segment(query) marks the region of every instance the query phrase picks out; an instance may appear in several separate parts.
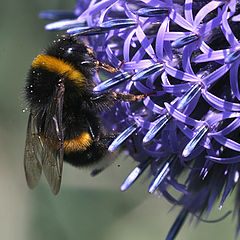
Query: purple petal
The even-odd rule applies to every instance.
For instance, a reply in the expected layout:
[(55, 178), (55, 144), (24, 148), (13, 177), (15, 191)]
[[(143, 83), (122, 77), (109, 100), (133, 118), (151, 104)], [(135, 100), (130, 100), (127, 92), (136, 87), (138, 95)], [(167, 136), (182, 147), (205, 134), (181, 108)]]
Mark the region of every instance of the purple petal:
[(226, 127), (220, 131), (216, 132), (209, 133), (209, 136), (215, 135), (222, 136), (220, 135), (224, 136), (229, 134), (240, 126), (240, 119), (238, 118), (236, 119)]
[(125, 61), (128, 62), (130, 61), (130, 50), (132, 38), (136, 31), (136, 29), (132, 29), (129, 33), (125, 41), (124, 42), (123, 50), (124, 58)]
[(230, 70), (230, 82), (232, 90), (234, 94), (237, 98), (239, 101), (240, 99), (239, 84), (238, 85), (239, 77), (238, 72), (239, 68), (239, 64), (234, 64)]
[(216, 96), (205, 90), (206, 91), (202, 91), (202, 95), (205, 100), (211, 105), (215, 108), (221, 111), (240, 111), (240, 104), (236, 103), (234, 103), (221, 99)]
[(134, 70), (140, 70), (152, 65), (153, 64), (155, 63), (152, 60), (148, 59), (144, 59), (140, 61), (137, 61), (139, 62), (133, 61), (125, 62), (123, 66), (123, 68), (125, 71), (129, 71), (132, 72)]
[(145, 98), (143, 102), (145, 106), (154, 112), (154, 113), (161, 114), (163, 113), (164, 108), (159, 106), (159, 105), (155, 103), (148, 97), (146, 98)]
[(192, 25), (193, 25), (193, 21), (192, 6), (192, 0), (186, 0), (185, 3), (185, 7), (184, 5), (185, 9), (185, 17), (188, 22)]
[(192, 43), (186, 46), (183, 51), (182, 62), (183, 69), (188, 73), (192, 75), (196, 75), (195, 74), (192, 68), (191, 63), (191, 56), (194, 50), (198, 49), (197, 48), (198, 43), (194, 42), (195, 43)]
[(238, 41), (232, 31), (228, 23), (227, 12), (226, 10), (223, 14), (222, 19), (222, 30), (227, 40), (232, 47), (236, 46), (237, 44), (238, 46)]
[(212, 11), (223, 4), (223, 2), (221, 1), (211, 1), (198, 11), (198, 12), (195, 17), (194, 22), (194, 26), (199, 26), (204, 17)]
[(146, 52), (156, 63), (157, 59), (156, 56), (150, 41), (145, 34), (140, 26), (138, 26), (136, 30), (136, 35), (139, 41)]
[(226, 64), (222, 66), (210, 74), (205, 78), (202, 80), (204, 84), (207, 84), (205, 85), (209, 86), (220, 78), (231, 68), (231, 64)]
[(223, 136), (215, 136), (217, 135), (213, 136), (214, 139), (221, 144), (226, 147), (236, 151), (240, 152), (240, 144), (230, 139)]
[(220, 25), (222, 20), (222, 16), (221, 15), (217, 17), (216, 17), (204, 24), (203, 25), (200, 29), (199, 32), (202, 36), (205, 36), (215, 28), (219, 26)]
[(166, 92), (171, 93), (175, 95), (177, 94), (178, 95), (183, 93), (187, 91), (191, 86), (191, 84), (190, 83), (186, 83), (184, 84), (172, 85), (168, 85), (162, 84), (163, 90)]
[[(134, 82), (134, 85), (139, 92), (146, 94), (151, 94), (153, 93), (153, 89), (147, 87), (140, 82)], [(156, 94), (154, 91), (154, 95), (156, 95), (157, 92), (159, 95), (164, 94), (164, 92), (160, 91), (156, 91)]]
[(162, 59), (163, 57), (163, 53), (164, 39), (167, 27), (169, 23), (169, 19), (167, 16), (162, 23), (158, 31), (156, 38), (156, 45), (155, 50), (156, 48), (156, 54), (159, 59)]
[(206, 62), (211, 61), (221, 60), (226, 58), (226, 57), (230, 52), (230, 50), (229, 49), (225, 49), (223, 50), (211, 51), (206, 54), (202, 54), (196, 57), (193, 61), (196, 63)]
[(203, 41), (202, 40), (199, 47), (200, 49), (203, 53), (208, 53), (210, 51), (214, 51)]
[[(144, 59), (143, 58), (146, 53), (145, 49), (143, 49), (145, 48), (141, 46), (138, 50), (134, 55), (132, 58), (132, 61), (139, 61), (140, 59)], [(151, 45), (154, 39), (152, 37), (150, 40), (149, 38), (149, 42)]]
[(240, 155), (238, 155), (238, 156), (226, 158), (221, 158), (213, 156), (206, 156), (206, 159), (208, 159), (214, 162), (222, 164), (232, 164), (239, 163), (240, 161)]
[(107, 7), (116, 2), (115, 0), (105, 0), (101, 1), (95, 4), (90, 8), (88, 8), (81, 14), (79, 18), (82, 18), (89, 14), (90, 15), (94, 15), (96, 13), (100, 12), (101, 10), (105, 10)]
[(179, 121), (191, 126), (195, 127), (195, 128), (201, 124), (201, 121), (196, 120), (185, 115), (179, 111), (169, 104), (167, 103), (165, 103), (165, 106), (167, 110), (173, 117)]
[[(236, 112), (221, 112), (223, 113), (219, 113), (213, 114), (213, 116), (207, 120), (208, 124), (211, 126), (217, 123), (226, 119), (237, 118), (239, 118), (240, 117), (240, 113)], [(212, 115), (212, 114), (213, 113), (209, 114)]]
[(232, 21), (236, 22), (240, 22), (240, 14), (237, 15), (232, 17)]
[(165, 32), (164, 36), (164, 40), (167, 41), (173, 41), (180, 38), (187, 36), (188, 36), (192, 33), (190, 32)]
[(173, 8), (169, 14), (169, 17), (177, 24), (181, 27), (187, 30), (192, 31), (193, 27), (191, 23), (190, 23), (186, 20), (179, 14), (178, 14)]
[(121, 62), (116, 56), (113, 52), (111, 48), (107, 45), (106, 48), (106, 53), (108, 57), (109, 62), (110, 61), (112, 65), (118, 67), (121, 63)]
[(175, 78), (180, 79), (184, 81), (198, 82), (199, 80), (200, 79), (196, 76), (192, 75), (188, 73), (183, 72), (171, 66), (167, 63), (165, 66), (165, 71), (170, 75)]

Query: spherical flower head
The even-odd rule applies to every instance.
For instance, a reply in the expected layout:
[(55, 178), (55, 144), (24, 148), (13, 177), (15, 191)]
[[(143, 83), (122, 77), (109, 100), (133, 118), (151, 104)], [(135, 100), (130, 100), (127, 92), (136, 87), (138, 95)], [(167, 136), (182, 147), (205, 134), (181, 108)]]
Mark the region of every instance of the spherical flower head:
[[(115, 1), (111, 0), (90, 1), (89, 6), (83, 11), (82, 1), (78, 0), (76, 6), (75, 12), (78, 16), (69, 23), (63, 21), (62, 24), (68, 33), (87, 40), (91, 48), (95, 51), (97, 59), (117, 67), (124, 61), (119, 73), (109, 76), (109, 79), (103, 82), (96, 75), (96, 92), (109, 91), (147, 95), (144, 100), (132, 103), (122, 102), (109, 111), (103, 114), (104, 121), (109, 129), (119, 133), (118, 137), (110, 144), (109, 151), (113, 151), (121, 145), (125, 146), (138, 164), (124, 181), (121, 187), (122, 192), (127, 190), (138, 177), (149, 167), (152, 174), (152, 181), (149, 187), (149, 194), (157, 190), (171, 202), (177, 205), (181, 205), (182, 209), (167, 238), (169, 240), (174, 238), (189, 213), (200, 218), (204, 213), (209, 214), (216, 201), (220, 198), (219, 207), (223, 206), (225, 200), (236, 186), (236, 212), (239, 213), (240, 189), (238, 182), (240, 169), (240, 142), (239, 138), (240, 114), (240, 108), (239, 77), (238, 70), (240, 62), (240, 26), (236, 0), (224, 1), (192, 1), (126, 0)], [(181, 196), (177, 198), (167, 190), (172, 185)], [(184, 183), (179, 180), (182, 175), (186, 176)], [(237, 224), (237, 233), (240, 228), (240, 223)]]

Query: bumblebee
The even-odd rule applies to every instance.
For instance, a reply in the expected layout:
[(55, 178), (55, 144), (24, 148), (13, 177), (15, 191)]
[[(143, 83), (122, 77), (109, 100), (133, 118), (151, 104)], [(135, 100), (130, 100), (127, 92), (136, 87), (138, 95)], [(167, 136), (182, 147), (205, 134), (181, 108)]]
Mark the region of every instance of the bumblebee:
[(60, 189), (63, 166), (63, 160), (77, 167), (88, 166), (101, 161), (108, 152), (107, 149), (109, 144), (116, 136), (116, 134), (106, 132), (103, 126), (100, 116), (101, 111), (105, 110), (113, 106), (116, 101), (132, 101), (143, 98), (143, 95), (136, 95), (111, 92), (98, 93), (92, 92), (95, 85), (93, 78), (94, 73), (101, 68), (111, 72), (117, 72), (120, 68), (114, 68), (109, 65), (100, 62), (96, 59), (92, 50), (76, 37), (68, 36), (62, 36), (47, 48), (44, 53), (37, 56), (33, 61), (26, 81), (25, 92), (26, 100), (29, 106), (30, 111), (28, 123), (24, 159), (24, 166), (27, 183), (30, 188), (34, 188), (37, 184), (43, 171), (50, 186), (53, 193), (57, 194)]

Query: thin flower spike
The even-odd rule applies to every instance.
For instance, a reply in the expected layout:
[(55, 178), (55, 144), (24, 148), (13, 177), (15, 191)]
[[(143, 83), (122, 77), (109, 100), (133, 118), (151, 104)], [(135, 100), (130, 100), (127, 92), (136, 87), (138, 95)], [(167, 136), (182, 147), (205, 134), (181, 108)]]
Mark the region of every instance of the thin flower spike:
[(46, 25), (45, 24), (45, 29), (48, 30), (52, 31), (56, 30), (60, 31), (61, 30), (66, 30), (70, 28), (82, 26), (84, 26), (86, 22), (84, 21), (72, 20), (71, 20), (66, 19), (62, 20), (50, 23)]
[(148, 192), (152, 194), (157, 188), (164, 180), (170, 171), (170, 169), (171, 165), (176, 158), (176, 156), (174, 155), (169, 157), (159, 170), (158, 172), (151, 183), (149, 187)]
[(137, 21), (134, 19), (113, 19), (115, 20), (106, 21), (108, 22), (104, 22), (99, 26), (105, 29), (109, 29), (109, 30), (113, 29), (117, 29), (124, 28), (133, 27), (137, 25)]
[(103, 91), (112, 87), (122, 82), (124, 82), (130, 79), (131, 77), (131, 75), (129, 73), (125, 72), (123, 73), (122, 73), (101, 83), (95, 87), (94, 87), (93, 91), (98, 92)]
[(177, 108), (177, 109), (182, 110), (188, 105), (199, 92), (201, 89), (201, 85), (195, 84), (197, 85), (194, 85), (183, 95), (178, 103)]
[(68, 29), (67, 32), (68, 34), (78, 36), (76, 35), (87, 36), (96, 35), (100, 34), (104, 34), (109, 31), (100, 27), (87, 27), (83, 26), (85, 27), (76, 27)]
[(146, 134), (143, 139), (143, 143), (147, 143), (151, 141), (156, 135), (167, 123), (171, 118), (172, 117), (168, 114), (166, 114), (164, 115), (157, 120), (155, 121), (154, 125)]
[(225, 61), (224, 59), (225, 63), (232, 63), (238, 59), (239, 59), (240, 55), (240, 50), (237, 50), (233, 52), (226, 56)]
[(138, 165), (138, 166), (133, 169), (126, 179), (125, 179), (120, 188), (122, 192), (123, 191), (126, 191), (138, 178), (144, 171), (149, 165), (150, 164), (150, 160), (149, 159), (145, 161), (144, 161)]
[(166, 240), (174, 240), (179, 231), (184, 223), (187, 217), (188, 213), (189, 212), (185, 209), (182, 209), (172, 226), (166, 238)]
[(109, 153), (110, 152), (113, 152), (115, 150), (130, 136), (138, 129), (138, 125), (135, 123), (133, 124), (122, 132), (110, 145), (108, 148)]
[(145, 8), (141, 8), (136, 11), (136, 13), (138, 16), (145, 17), (154, 17), (161, 16), (165, 15), (169, 13), (169, 9), (167, 8), (160, 7), (160, 8), (147, 7)]
[(179, 38), (172, 42), (171, 46), (174, 48), (181, 48), (188, 44), (193, 42), (199, 39), (199, 37), (195, 34), (191, 34), (193, 35), (186, 36)]
[(183, 151), (182, 154), (183, 157), (188, 157), (197, 145), (205, 135), (209, 129), (208, 128), (208, 127), (204, 125), (205, 126), (203, 126), (197, 131), (195, 135), (186, 146)]
[(133, 74), (132, 81), (139, 81), (147, 78), (152, 75), (163, 71), (164, 69), (163, 64), (159, 63), (155, 63), (157, 64), (154, 64), (138, 72), (134, 75)]
[(39, 14), (39, 18), (51, 20), (70, 19), (72, 19), (76, 18), (76, 14), (72, 11), (56, 10), (44, 10), (46, 11), (41, 11)]
[[(240, 50), (239, 35), (240, 30), (239, 13), (239, 1), (235, 0), (224, 1), (212, 0), (207, 1), (179, 0), (167, 0), (163, 1), (155, 0), (90, 0), (77, 0), (74, 12), (76, 16), (67, 23), (66, 17), (55, 29), (65, 28), (68, 35), (77, 41), (86, 43), (93, 50), (96, 61), (116, 66), (124, 61), (124, 65), (118, 70), (122, 72), (110, 77), (95, 74), (95, 69), (91, 69), (95, 83), (91, 83), (94, 96), (113, 89), (120, 93), (130, 93), (135, 95), (146, 96), (142, 101), (118, 102), (105, 111), (97, 113), (102, 119), (104, 133), (114, 134), (121, 133), (110, 145), (109, 150), (113, 151), (123, 143), (128, 137), (132, 136), (132, 144), (124, 144), (127, 153), (136, 161), (138, 166), (132, 171), (121, 186), (122, 191), (128, 189), (149, 165), (149, 176), (153, 180), (150, 186), (150, 192), (156, 191), (175, 205), (181, 206), (182, 210), (167, 236), (167, 240), (173, 240), (176, 236), (188, 213), (199, 220), (204, 213), (210, 214), (215, 202), (220, 199), (220, 205), (225, 201), (232, 191), (236, 189), (235, 215), (238, 215), (236, 232), (240, 231), (240, 185), (238, 180), (240, 169), (240, 145), (239, 141), (240, 121), (240, 99), (239, 78)], [(159, 159), (169, 159), (175, 155), (174, 164), (161, 162), (163, 170), (159, 171)], [(95, 170), (92, 174), (101, 172), (101, 168)], [(182, 177), (186, 177), (186, 181), (181, 184)], [(75, 21), (82, 24), (71, 26)], [(77, 70), (84, 71), (76, 64)], [(146, 159), (151, 160), (145, 165)], [(134, 122), (130, 127), (128, 122)]]
[(117, 20), (112, 20), (105, 22), (103, 22), (100, 26), (92, 27), (75, 27), (67, 30), (68, 35), (69, 34), (76, 35), (81, 35), (86, 36), (90, 35), (103, 34), (115, 29), (127, 28), (136, 26), (137, 24), (136, 20), (132, 19), (119, 19)]

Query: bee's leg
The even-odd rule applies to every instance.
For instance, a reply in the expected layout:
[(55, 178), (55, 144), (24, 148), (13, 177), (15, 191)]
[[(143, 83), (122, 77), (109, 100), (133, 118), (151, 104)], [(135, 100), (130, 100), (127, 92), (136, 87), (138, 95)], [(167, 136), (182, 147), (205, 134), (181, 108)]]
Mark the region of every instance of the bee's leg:
[(145, 98), (148, 96), (153, 95), (151, 94), (144, 94), (136, 95), (128, 93), (120, 93), (112, 92), (113, 98), (117, 101), (132, 102), (144, 99)]
[(144, 94), (136, 95), (128, 93), (123, 93), (109, 92), (105, 92), (105, 93), (93, 95), (90, 99), (91, 101), (90, 108), (93, 107), (97, 110), (100, 111), (104, 110), (109, 109), (113, 106), (116, 101), (132, 102), (139, 101), (153, 94)]
[(115, 68), (105, 63), (104, 63), (97, 61), (96, 63), (96, 67), (97, 69), (101, 68), (107, 71), (114, 73), (114, 72), (118, 72), (124, 63), (124, 59), (119, 66), (120, 67)]

